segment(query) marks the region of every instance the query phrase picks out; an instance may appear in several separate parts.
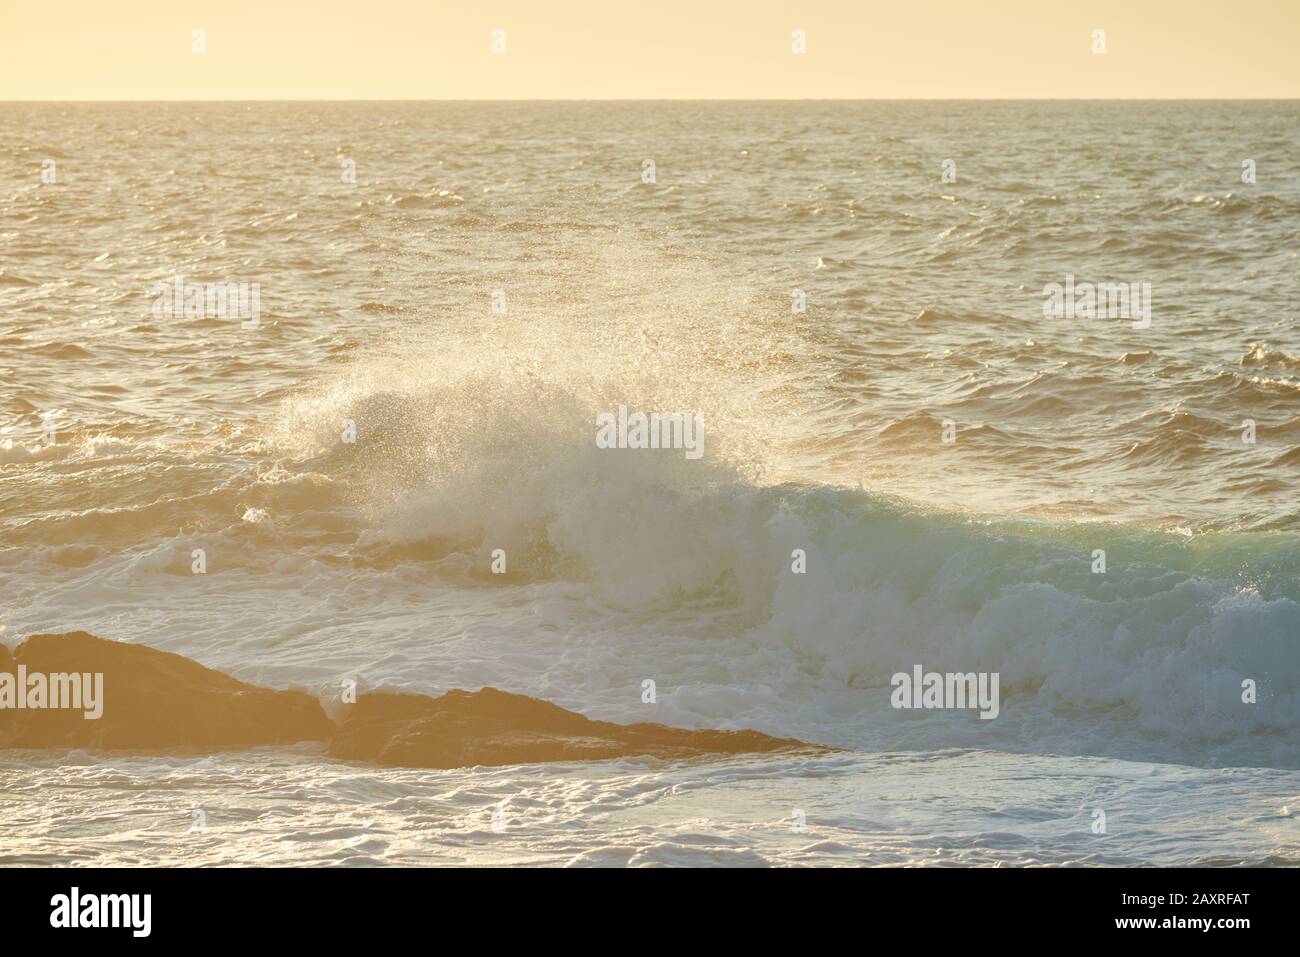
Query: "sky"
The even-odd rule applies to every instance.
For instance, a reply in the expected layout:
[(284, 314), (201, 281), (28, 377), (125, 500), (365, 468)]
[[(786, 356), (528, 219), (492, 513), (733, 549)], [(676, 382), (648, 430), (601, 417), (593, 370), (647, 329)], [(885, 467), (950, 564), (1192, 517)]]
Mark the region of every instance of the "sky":
[[(0, 100), (495, 99), (1108, 98), (1300, 98), (1300, 0), (825, 0), (816, 3), (761, 0), (540, 0), (460, 3), (414, 0), (67, 0), (56, 5), (0, 0)], [(805, 31), (806, 53), (793, 53), (794, 30)], [(1104, 30), (1105, 53), (1093, 53), (1095, 30)], [(493, 53), (494, 30), (504, 31), (504, 52)]]

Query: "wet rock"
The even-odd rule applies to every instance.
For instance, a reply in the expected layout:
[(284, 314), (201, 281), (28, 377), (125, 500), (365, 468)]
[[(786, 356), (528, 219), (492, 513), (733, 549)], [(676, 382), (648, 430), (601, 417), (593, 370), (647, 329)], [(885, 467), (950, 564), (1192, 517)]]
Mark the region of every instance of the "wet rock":
[(12, 653), (0, 650), (0, 748), (165, 749), (211, 751), (329, 739), (335, 730), (315, 697), (302, 691), (275, 691), (249, 685), (182, 656), (142, 646), (106, 640), (83, 632), (31, 636)]
[(328, 750), (332, 756), (389, 766), (423, 768), (449, 768), (563, 761), (590, 761), (638, 755), (669, 759), (801, 749), (811, 751), (832, 750), (793, 739), (779, 739), (754, 731), (685, 730), (652, 723), (622, 724), (592, 720), (548, 702), (491, 688), (473, 692), (454, 690), (436, 698), (410, 694), (372, 693), (360, 696), (343, 720)]

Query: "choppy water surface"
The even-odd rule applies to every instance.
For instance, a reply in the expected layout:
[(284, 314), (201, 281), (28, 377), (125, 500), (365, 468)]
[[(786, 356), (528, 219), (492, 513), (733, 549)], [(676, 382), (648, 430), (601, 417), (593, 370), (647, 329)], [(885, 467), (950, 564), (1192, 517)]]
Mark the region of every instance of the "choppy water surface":
[[(1286, 103), (917, 103), (0, 104), (0, 618), (5, 640), (76, 628), (182, 653), (251, 681), (334, 694), (343, 678), (431, 693), (487, 684), (548, 698), (597, 718), (758, 729), (844, 745), (851, 753), (804, 763), (762, 759), (674, 767), (635, 762), (454, 772), (393, 772), (329, 762), (310, 749), (193, 759), (6, 753), (0, 766), (0, 860), (645, 863), (1279, 863), (1300, 857), (1300, 334), (1296, 322), (1300, 104)], [(1000, 717), (891, 709), (889, 677), (914, 666), (1001, 674)], [(618, 407), (704, 413), (705, 456), (595, 448), (594, 416)], [(1151, 321), (1043, 317), (1043, 287), (1076, 280), (1151, 284)], [(153, 286), (176, 278), (259, 285), (261, 318), (155, 316)], [(209, 809), (209, 833), (189, 836), (191, 806)], [(790, 574), (794, 548), (808, 553), (808, 574)], [(641, 703), (642, 679), (656, 680), (658, 703)], [(1108, 811), (1107, 835), (1090, 831), (1096, 807)], [(509, 556), (505, 576), (488, 571), (496, 548)], [(1240, 702), (1245, 678), (1258, 682), (1258, 703)], [(510, 826), (494, 832), (490, 810), (505, 807)]]

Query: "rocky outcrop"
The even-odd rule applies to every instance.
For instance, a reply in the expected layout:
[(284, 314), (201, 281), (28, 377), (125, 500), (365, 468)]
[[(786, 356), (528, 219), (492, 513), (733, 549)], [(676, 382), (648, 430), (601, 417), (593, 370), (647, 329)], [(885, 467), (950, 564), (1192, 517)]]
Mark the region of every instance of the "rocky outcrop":
[(553, 761), (591, 761), (636, 755), (673, 759), (794, 749), (821, 749), (793, 739), (779, 739), (754, 731), (686, 730), (653, 723), (623, 724), (592, 720), (545, 701), (488, 687), (476, 692), (454, 690), (436, 698), (410, 694), (373, 693), (360, 696), (343, 720), (328, 750), (335, 757), (400, 767), (445, 768), (510, 765)]
[[(272, 691), (247, 684), (184, 657), (143, 646), (105, 640), (83, 632), (31, 636), (12, 653), (0, 652), (0, 748), (166, 749), (211, 751), (329, 739), (335, 730), (315, 696), (299, 691)], [(20, 694), (25, 706), (35, 703), (40, 693), (40, 707), (18, 707)]]
[(439, 697), (383, 692), (363, 694), (343, 711), (339, 725), (329, 720), (316, 697), (300, 691), (277, 691), (254, 687), (176, 654), (77, 633), (32, 636), (12, 653), (0, 645), (0, 748), (77, 748), (111, 750), (217, 751), (305, 741), (327, 742), (331, 757), (396, 767), (435, 768), (508, 765), (560, 761), (592, 761), (637, 755), (674, 759), (798, 749), (816, 751), (833, 750), (751, 731), (688, 730), (647, 723), (625, 725), (593, 720), (542, 700), (489, 688), (473, 692), (454, 690)]

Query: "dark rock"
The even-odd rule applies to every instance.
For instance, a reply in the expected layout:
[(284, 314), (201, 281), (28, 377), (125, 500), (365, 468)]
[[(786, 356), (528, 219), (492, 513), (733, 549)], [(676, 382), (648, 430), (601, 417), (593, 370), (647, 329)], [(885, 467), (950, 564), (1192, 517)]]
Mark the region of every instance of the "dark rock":
[(592, 720), (545, 701), (489, 688), (474, 692), (453, 690), (437, 698), (409, 694), (375, 693), (362, 695), (350, 709), (329, 747), (331, 756), (400, 767), (435, 768), (508, 765), (560, 761), (590, 761), (637, 755), (672, 759), (796, 749), (811, 751), (834, 750), (791, 739), (777, 739), (755, 731), (685, 730), (647, 722), (627, 725)]
[(335, 730), (315, 697), (301, 691), (274, 691), (251, 686), (182, 656), (142, 646), (106, 640), (80, 631), (66, 634), (31, 636), (11, 654), (0, 651), (0, 671), (14, 676), (10, 689), (16, 685), (19, 666), (25, 666), (27, 674), (102, 674), (102, 715), (93, 719), (85, 717), (85, 709), (16, 709), (6, 700), (0, 708), (0, 748), (164, 749), (214, 751), (330, 738)]
[[(688, 730), (647, 723), (625, 725), (592, 720), (545, 701), (488, 688), (473, 692), (455, 690), (436, 698), (413, 694), (369, 693), (347, 708), (340, 726), (332, 723), (315, 697), (300, 691), (273, 691), (252, 686), (179, 655), (76, 633), (31, 636), (12, 653), (0, 644), (0, 748), (63, 748), (194, 751), (207, 752), (304, 741), (329, 741), (330, 756), (397, 767), (449, 768), (563, 761), (593, 761), (636, 755), (673, 759), (798, 749), (811, 752), (835, 750), (790, 739), (778, 739), (753, 731)], [(14, 708), (21, 670), (28, 676), (81, 675), (86, 690), (93, 689), (93, 674), (103, 674), (102, 689), (93, 702), (83, 697), (76, 708)], [(101, 708), (100, 717), (87, 718), (86, 711)]]

